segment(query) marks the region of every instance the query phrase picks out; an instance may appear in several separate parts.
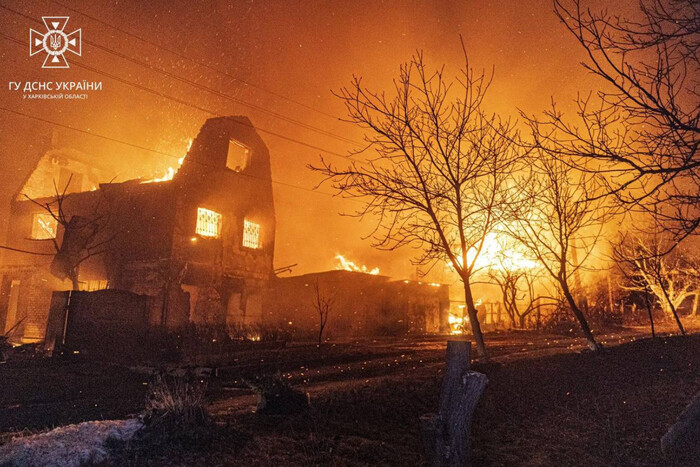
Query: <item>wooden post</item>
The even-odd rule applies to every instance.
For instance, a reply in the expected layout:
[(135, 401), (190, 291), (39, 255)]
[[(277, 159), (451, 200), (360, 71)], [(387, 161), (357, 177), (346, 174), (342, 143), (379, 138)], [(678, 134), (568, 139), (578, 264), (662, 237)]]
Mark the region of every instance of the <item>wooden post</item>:
[(420, 419), (421, 434), (429, 466), (438, 467), (449, 467), (466, 466), (470, 464), (470, 448), (469, 439), (472, 415), (487, 383), (486, 375), (477, 372), (469, 371), (471, 343), (464, 340), (450, 340), (447, 345), (446, 362), (446, 372), (441, 391), (438, 413), (423, 415)]

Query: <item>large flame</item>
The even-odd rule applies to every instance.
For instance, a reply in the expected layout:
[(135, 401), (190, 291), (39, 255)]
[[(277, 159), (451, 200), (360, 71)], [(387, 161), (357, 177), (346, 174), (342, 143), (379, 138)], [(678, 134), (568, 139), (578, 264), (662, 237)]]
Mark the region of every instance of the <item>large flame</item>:
[(371, 269), (364, 265), (359, 266), (355, 263), (347, 259), (343, 255), (339, 254), (334, 257), (339, 262), (336, 266), (336, 270), (344, 270), (374, 275), (379, 275), (380, 271), (378, 267)]
[[(520, 248), (513, 244), (506, 244), (497, 233), (492, 232), (485, 236), (480, 253), (477, 247), (472, 247), (467, 252), (467, 260), (468, 264), (474, 263), (475, 269), (492, 269), (515, 270), (530, 270), (538, 268), (538, 263), (526, 256)], [(458, 261), (461, 267), (462, 263), (461, 257), (458, 257)], [(449, 268), (453, 269), (452, 264), (448, 263)]]

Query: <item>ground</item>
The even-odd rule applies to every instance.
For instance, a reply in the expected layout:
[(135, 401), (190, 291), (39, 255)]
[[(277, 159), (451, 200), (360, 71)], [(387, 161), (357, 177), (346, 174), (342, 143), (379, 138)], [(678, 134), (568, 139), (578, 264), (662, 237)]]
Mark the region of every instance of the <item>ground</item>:
[[(420, 415), (435, 410), (443, 365), (445, 336), (426, 339), (379, 340), (329, 345), (319, 350), (312, 345), (241, 353), (230, 367), (220, 369), (209, 385), (208, 402), (217, 428), (187, 439), (158, 444), (115, 447), (115, 463), (246, 465), (420, 465), (423, 461), (417, 421)], [(601, 355), (583, 351), (584, 343), (579, 339), (530, 333), (493, 334), (487, 337), (495, 360), (489, 365), (474, 364), (475, 369), (486, 373), (490, 381), (474, 417), (472, 438), (474, 465), (664, 465), (658, 441), (700, 387), (700, 335), (648, 339), (637, 330), (625, 330), (600, 337), (608, 346)], [(121, 367), (73, 360), (30, 360), (0, 365), (0, 379), (4, 386), (0, 399), (0, 431), (35, 430), (84, 420), (125, 417), (142, 409), (150, 376)], [(310, 393), (312, 408), (306, 415), (270, 417), (252, 413), (255, 398), (242, 382), (261, 372), (278, 372), (293, 384)]]

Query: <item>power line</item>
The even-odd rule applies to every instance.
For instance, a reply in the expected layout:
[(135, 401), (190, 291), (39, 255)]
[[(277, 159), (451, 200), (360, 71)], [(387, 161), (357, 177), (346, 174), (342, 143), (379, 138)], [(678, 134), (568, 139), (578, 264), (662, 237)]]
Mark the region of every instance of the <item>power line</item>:
[[(221, 117), (225, 115), (173, 96), (168, 95), (148, 87), (129, 81), (107, 72), (79, 63), (75, 63), (74, 66), (102, 75), (127, 85), (172, 101), (195, 109), (214, 116)], [(256, 127), (252, 125), (245, 125), (264, 133), (316, 150), (338, 157), (348, 160), (350, 156), (346, 155), (317, 146), (261, 127)], [(24, 42), (0, 32), (0, 36), (21, 46), (25, 46)]]
[(203, 61), (189, 56), (170, 48), (144, 38), (128, 31), (124, 30), (105, 21), (69, 6), (61, 3), (55, 0), (50, 0), (55, 4), (75, 13), (83, 16), (133, 38), (157, 48), (163, 50), (183, 59), (188, 60), (210, 70), (242, 83), (246, 85), (287, 101), (294, 104), (338, 121), (338, 117), (309, 105), (293, 99), (289, 97), (237, 77), (210, 65)]
[[(171, 78), (196, 88), (250, 108), (259, 112), (329, 137), (348, 143), (360, 146), (360, 143), (348, 138), (303, 122), (298, 120), (270, 110), (258, 105), (250, 103), (210, 87), (201, 84), (150, 64), (88, 40), (83, 40), (83, 42), (96, 48), (140, 66), (144, 67), (152, 71), (163, 74)], [(0, 8), (22, 17), (38, 24), (42, 24), (42, 22), (23, 13), (12, 9), (4, 5), (0, 5)]]
[[(200, 84), (175, 74), (142, 61), (133, 58), (126, 55), (90, 41), (84, 40), (85, 43), (111, 54), (156, 72), (164, 74), (172, 78), (197, 88), (211, 93), (248, 107), (260, 112), (302, 127), (349, 143), (359, 145), (359, 143), (352, 140), (283, 115), (269, 110), (257, 105), (249, 103), (209, 87)], [(0, 4), (0, 8), (22, 17), (38, 24), (42, 24), (42, 22), (23, 13)]]
[(4, 245), (0, 245), (0, 249), (8, 250), (23, 253), (41, 256), (53, 256), (56, 254), (54, 253), (48, 253), (34, 252), (32, 251), (15, 248)]
[[(147, 151), (180, 160), (181, 156), (150, 148), (116, 138), (96, 133), (61, 123), (53, 121), (34, 115), (27, 114), (16, 110), (7, 108), (0, 106), (0, 110), (20, 116), (71, 130), (131, 147)], [(289, 183), (252, 175), (240, 172), (237, 174), (244, 177), (265, 181), (268, 181), (274, 184), (334, 198), (339, 198), (335, 194), (329, 193), (303, 187)], [(190, 160), (189, 163), (195, 163), (207, 167), (218, 169), (220, 167), (198, 161)], [(347, 200), (360, 203), (360, 201), (348, 198), (342, 198)], [(245, 126), (249, 126), (239, 122), (235, 122)], [(255, 127), (251, 126), (254, 130)]]

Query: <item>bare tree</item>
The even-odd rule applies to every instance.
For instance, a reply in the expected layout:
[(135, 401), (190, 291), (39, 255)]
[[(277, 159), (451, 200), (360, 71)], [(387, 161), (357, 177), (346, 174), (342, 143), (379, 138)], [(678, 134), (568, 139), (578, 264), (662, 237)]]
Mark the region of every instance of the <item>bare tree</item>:
[[(653, 309), (650, 298), (650, 292), (647, 283), (642, 280), (639, 276), (635, 275), (631, 268), (629, 268), (630, 264), (625, 259), (617, 255), (621, 254), (615, 249), (619, 249), (619, 245), (613, 245), (613, 256), (617, 256), (615, 259), (618, 267), (627, 282), (627, 285), (617, 284), (622, 288), (629, 290), (634, 290), (641, 291), (643, 295), (645, 307), (647, 311), (647, 315), (649, 320), (652, 339), (656, 338), (655, 325), (653, 313)], [(633, 309), (636, 309), (636, 304), (633, 304)], [(632, 284), (635, 287), (627, 287)]]
[(63, 230), (63, 236), (60, 245), (56, 235), (51, 238), (56, 252), (51, 267), (52, 274), (61, 279), (70, 278), (73, 290), (79, 290), (80, 286), (79, 277), (79, 268), (82, 263), (90, 258), (108, 252), (109, 245), (119, 233), (118, 228), (110, 235), (104, 235), (109, 224), (110, 217), (110, 211), (102, 205), (105, 200), (102, 194), (94, 204), (89, 213), (81, 215), (69, 215), (65, 210), (66, 202), (71, 195), (67, 192), (71, 182), (72, 175), (61, 191), (54, 181), (55, 195), (47, 199), (37, 200), (27, 197), (32, 202), (40, 207), (50, 215)]
[(628, 284), (621, 286), (626, 289), (644, 292), (647, 298), (650, 291), (657, 299), (665, 315), (675, 321), (681, 333), (686, 334), (678, 313), (678, 308), (687, 298), (696, 294), (699, 283), (699, 273), (697, 263), (680, 248), (676, 248), (669, 252), (670, 248), (669, 244), (663, 240), (662, 236), (653, 234), (644, 234), (632, 235), (628, 234), (622, 237), (614, 249), (614, 257), (620, 267), (629, 279)]
[(642, 0), (637, 20), (584, 9), (578, 0), (555, 0), (555, 13), (587, 52), (585, 68), (601, 79), (601, 92), (578, 98), (578, 119), (567, 120), (555, 105), (540, 119), (532, 118), (538, 143), (568, 163), (584, 170), (603, 174), (607, 193), (627, 210), (636, 209), (657, 213), (665, 228), (678, 239), (695, 232), (700, 224), (700, 83), (697, 77), (700, 72), (700, 3), (695, 0)]
[[(511, 210), (512, 222), (503, 223), (510, 233), (540, 264), (557, 285), (569, 308), (578, 322), (590, 348), (595, 351), (600, 349), (575, 296), (581, 291), (572, 286), (572, 281), (578, 273), (583, 263), (592, 250), (600, 235), (603, 224), (603, 218), (601, 214), (602, 203), (594, 198), (589, 178), (584, 174), (575, 173), (564, 164), (546, 154), (540, 153), (540, 157), (532, 159), (532, 173), (521, 182), (521, 193), (526, 202)], [(576, 249), (584, 252), (584, 257), (575, 262)]]
[(320, 347), (322, 343), (323, 334), (335, 299), (330, 295), (324, 294), (321, 290), (317, 279), (314, 284), (314, 300), (313, 305), (319, 317), (319, 323), (318, 346)]
[(508, 315), (511, 321), (513, 328), (525, 328), (525, 320), (534, 312), (546, 305), (545, 299), (550, 297), (539, 296), (535, 292), (535, 282), (537, 277), (532, 271), (521, 268), (513, 268), (501, 266), (489, 269), (488, 274), (489, 279), (496, 283), (500, 290), (505, 311)]
[(653, 340), (656, 336), (655, 331), (655, 327), (653, 314), (653, 310), (649, 296), (648, 286), (645, 283), (643, 292), (644, 294), (645, 306), (647, 310)]
[(346, 105), (350, 121), (366, 130), (365, 140), (377, 155), (366, 162), (351, 161), (346, 167), (334, 166), (322, 159), (319, 167), (310, 167), (323, 174), (343, 196), (359, 199), (365, 205), (355, 215), (378, 220), (372, 235), (374, 247), (391, 250), (410, 245), (422, 251), (413, 263), (421, 265), (450, 264), (463, 282), (467, 313), (480, 358), (487, 359), (486, 350), (471, 286), (476, 265), (487, 235), (496, 226), (501, 206), (508, 201), (507, 181), (518, 158), (519, 148), (515, 141), (517, 135), (511, 124), (485, 112), (482, 104), (491, 80), (485, 73), (476, 74), (469, 66), (465, 51), (465, 66), (454, 84), (446, 80), (443, 68), (433, 72), (427, 71), (421, 52), (402, 66), (391, 97), (365, 89), (360, 78), (355, 77), (350, 85), (336, 94)]

